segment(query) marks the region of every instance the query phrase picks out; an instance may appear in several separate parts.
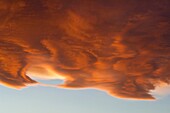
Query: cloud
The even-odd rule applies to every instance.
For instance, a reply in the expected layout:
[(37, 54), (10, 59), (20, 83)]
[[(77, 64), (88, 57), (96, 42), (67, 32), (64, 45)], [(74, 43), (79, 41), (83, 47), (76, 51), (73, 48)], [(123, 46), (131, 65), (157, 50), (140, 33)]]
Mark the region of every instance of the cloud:
[(168, 85), (164, 83), (160, 83), (155, 89), (156, 90), (151, 91), (151, 94), (157, 97), (157, 98), (161, 98), (165, 96), (168, 96), (170, 93), (170, 85)]
[(64, 83), (55, 87), (76, 89), (79, 88), (94, 88), (108, 92), (111, 95), (119, 98), (142, 99), (146, 100), (156, 98), (151, 95), (151, 91), (155, 90), (161, 84), (170, 84), (170, 43), (169, 32), (170, 28), (169, 13), (170, 8), (168, 7), (170, 3), (168, 0), (140, 1), (130, 0), (126, 2), (122, 0), (108, 0), (107, 2), (103, 0), (96, 0), (88, 1), (84, 0), (80, 1), (76, 0), (69, 1), (65, 0), (58, 0), (54, 1), (48, 0), (23, 0), (11, 1), (1, 0), (0, 5), (0, 35), (0, 84), (13, 88), (22, 88), (34, 84), (42, 84), (32, 79), (33, 78), (50, 79), (63, 79)]

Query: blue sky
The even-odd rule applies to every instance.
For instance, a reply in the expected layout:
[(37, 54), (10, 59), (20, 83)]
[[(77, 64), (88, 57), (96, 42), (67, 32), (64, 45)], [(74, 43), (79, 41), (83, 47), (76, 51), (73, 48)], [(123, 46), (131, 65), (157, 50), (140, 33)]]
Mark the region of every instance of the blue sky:
[[(169, 104), (170, 106), (170, 96), (165, 97), (159, 100), (153, 101), (136, 101), (120, 99), (115, 98), (108, 95), (104, 92), (96, 90), (91, 89), (81, 90), (73, 90), (61, 89), (46, 87), (42, 87), (38, 86), (30, 87), (20, 90), (16, 90), (4, 87), (5, 86), (0, 86), (0, 113), (169, 113), (170, 109)], [(52, 84), (55, 81), (51, 81)]]

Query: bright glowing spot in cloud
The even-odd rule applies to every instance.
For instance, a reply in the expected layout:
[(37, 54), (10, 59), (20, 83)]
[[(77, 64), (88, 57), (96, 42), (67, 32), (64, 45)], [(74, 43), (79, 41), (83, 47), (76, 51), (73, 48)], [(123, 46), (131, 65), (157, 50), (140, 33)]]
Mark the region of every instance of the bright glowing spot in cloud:
[(36, 65), (34, 66), (33, 66), (29, 68), (28, 67), (27, 75), (32, 78), (39, 79), (43, 79), (41, 80), (45, 79), (47, 80), (54, 79), (59, 79), (63, 80), (66, 78), (62, 76), (55, 72), (54, 69), (53, 70), (50, 66), (44, 65)]

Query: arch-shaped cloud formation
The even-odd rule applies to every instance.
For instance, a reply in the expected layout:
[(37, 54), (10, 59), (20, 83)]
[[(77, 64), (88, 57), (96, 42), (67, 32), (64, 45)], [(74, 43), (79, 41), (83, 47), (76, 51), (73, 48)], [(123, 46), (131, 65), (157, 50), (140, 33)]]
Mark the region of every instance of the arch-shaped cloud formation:
[(144, 99), (155, 99), (149, 92), (161, 84), (170, 84), (170, 32), (170, 15), (169, 0), (144, 0), (140, 1), (132, 0), (127, 1), (121, 0), (89, 0), (33, 0), (1, 0), (0, 4), (0, 83), (3, 85), (14, 88), (23, 88), (30, 84), (34, 84), (38, 83), (27, 76), (26, 73), (32, 73), (36, 76), (48, 79), (55, 78), (65, 79), (65, 83), (60, 85), (59, 87), (66, 88), (95, 88), (107, 91), (111, 95), (121, 98)]

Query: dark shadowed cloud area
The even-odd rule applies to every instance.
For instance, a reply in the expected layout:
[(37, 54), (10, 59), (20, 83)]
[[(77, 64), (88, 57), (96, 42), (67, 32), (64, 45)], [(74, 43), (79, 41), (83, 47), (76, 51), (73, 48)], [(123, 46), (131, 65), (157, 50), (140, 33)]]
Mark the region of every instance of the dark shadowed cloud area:
[(170, 4), (170, 0), (0, 0), (0, 84), (12, 88), (20, 89), (31, 85), (42, 84), (34, 80), (34, 78), (47, 79), (63, 79), (65, 83), (55, 86), (61, 88), (69, 88), (73, 89), (86, 88), (94, 88), (108, 92), (111, 95), (119, 98), (123, 98), (145, 100), (156, 99), (151, 95), (151, 91), (158, 87), (162, 87), (170, 84)]

